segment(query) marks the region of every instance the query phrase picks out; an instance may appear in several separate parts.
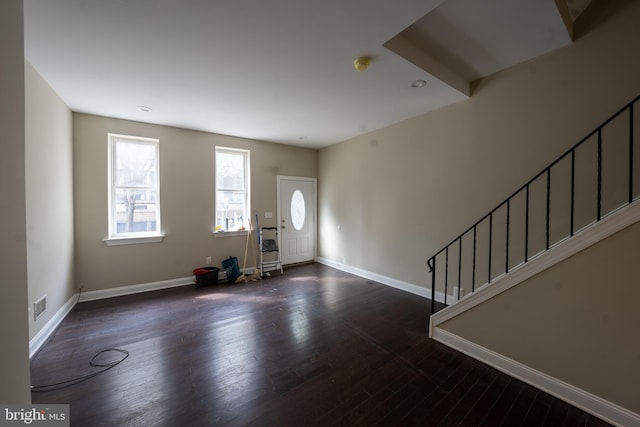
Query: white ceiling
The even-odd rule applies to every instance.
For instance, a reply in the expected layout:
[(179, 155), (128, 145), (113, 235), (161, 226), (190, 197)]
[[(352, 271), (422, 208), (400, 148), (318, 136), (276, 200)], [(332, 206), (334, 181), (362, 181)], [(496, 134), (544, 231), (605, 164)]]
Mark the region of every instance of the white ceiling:
[[(469, 82), (570, 43), (570, 39), (553, 0), (327, 0), (321, 1), (275, 0), (25, 0), (25, 57), (73, 111), (166, 125), (268, 141), (317, 148), (329, 145), (468, 98)], [(373, 57), (370, 68), (363, 72), (355, 72), (352, 61), (363, 54)], [(428, 84), (419, 89), (409, 87), (410, 82), (423, 78)], [(153, 111), (141, 112), (139, 106), (151, 107)], [(386, 43), (395, 38), (400, 44)]]

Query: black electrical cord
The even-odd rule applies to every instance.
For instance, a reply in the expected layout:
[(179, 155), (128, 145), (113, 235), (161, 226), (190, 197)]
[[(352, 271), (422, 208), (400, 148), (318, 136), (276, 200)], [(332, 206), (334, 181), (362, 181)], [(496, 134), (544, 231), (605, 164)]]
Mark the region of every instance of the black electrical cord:
[[(87, 375), (52, 384), (31, 386), (31, 392), (44, 392), (56, 390), (68, 387), (87, 380), (103, 373), (116, 366), (125, 360), (129, 356), (129, 352), (125, 350), (116, 348), (111, 348), (109, 349), (101, 350), (93, 356), (89, 363), (89, 366), (105, 368)], [(108, 352), (113, 352), (113, 351), (122, 353), (123, 357), (117, 361), (106, 363), (96, 363), (95, 359), (102, 354)]]

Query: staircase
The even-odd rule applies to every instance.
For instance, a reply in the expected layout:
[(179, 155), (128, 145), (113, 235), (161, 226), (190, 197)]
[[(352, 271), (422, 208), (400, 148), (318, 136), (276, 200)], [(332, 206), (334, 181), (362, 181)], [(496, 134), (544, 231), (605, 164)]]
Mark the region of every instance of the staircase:
[(487, 214), (431, 257), (427, 263), (431, 276), (431, 315), (468, 298), (498, 281), (502, 281), (534, 260), (542, 257), (545, 253), (592, 228), (604, 219), (636, 201), (640, 195), (640, 153), (636, 153), (634, 134), (639, 132), (640, 113), (635, 113), (638, 96), (600, 125)]
[[(428, 260), (432, 283), (429, 337), (466, 354), (618, 426), (640, 426), (640, 412), (635, 390), (640, 374), (635, 359), (627, 362), (626, 356), (634, 351), (636, 328), (640, 319), (636, 308), (637, 294), (634, 278), (640, 274), (637, 240), (640, 234), (640, 164), (640, 114), (638, 110), (639, 95)], [(582, 279), (549, 279), (557, 270), (548, 269), (566, 260), (579, 266), (571, 275), (582, 273)], [(622, 239), (627, 241), (623, 255), (610, 248)], [(576, 374), (566, 366), (585, 366), (589, 368)], [(609, 325), (608, 320), (612, 317), (628, 320)], [(564, 294), (558, 290), (566, 284), (572, 291)], [(571, 295), (566, 299), (552, 300), (555, 295)], [(576, 295), (585, 293), (589, 298), (577, 301)], [(514, 353), (514, 349), (527, 349), (528, 353)], [(615, 258), (616, 262), (602, 262), (608, 258)], [(499, 295), (520, 284), (508, 294)], [(616, 383), (615, 392), (607, 387)], [(588, 253), (599, 253), (590, 259)], [(569, 316), (578, 315), (576, 321)]]

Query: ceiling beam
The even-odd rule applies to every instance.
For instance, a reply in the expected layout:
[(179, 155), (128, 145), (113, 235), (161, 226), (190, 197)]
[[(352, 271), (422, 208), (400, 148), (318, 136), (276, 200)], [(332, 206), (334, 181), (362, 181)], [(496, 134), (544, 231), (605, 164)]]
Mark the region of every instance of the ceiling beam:
[(614, 2), (610, 0), (590, 0), (584, 9), (576, 16), (572, 18), (567, 0), (555, 0), (558, 11), (563, 21), (569, 35), (572, 41), (576, 41), (592, 29), (599, 25), (607, 16), (617, 10), (621, 9), (632, 0), (617, 0)]
[(555, 0), (556, 6), (565, 26), (566, 29), (572, 42), (575, 41), (574, 34), (575, 34), (574, 27), (574, 23), (571, 17), (571, 14), (566, 0)]
[(592, 0), (582, 13), (576, 18), (573, 25), (576, 38), (577, 39), (583, 36), (590, 30), (600, 24), (602, 19), (606, 19), (607, 15), (615, 10), (619, 10), (625, 6), (630, 1), (626, 0), (616, 0), (615, 2), (610, 0)]
[(455, 70), (447, 66), (424, 50), (420, 48), (400, 33), (382, 45), (391, 51), (407, 60), (461, 93), (468, 97), (471, 96), (470, 82), (465, 79)]

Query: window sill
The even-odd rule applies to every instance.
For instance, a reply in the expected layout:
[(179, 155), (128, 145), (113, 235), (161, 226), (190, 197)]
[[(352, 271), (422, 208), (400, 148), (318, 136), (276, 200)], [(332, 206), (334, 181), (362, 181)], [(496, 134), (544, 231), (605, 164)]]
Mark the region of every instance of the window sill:
[(134, 244), (157, 243), (162, 241), (165, 235), (161, 234), (162, 235), (144, 236), (128, 237), (124, 237), (108, 238), (103, 240), (107, 246), (127, 245)]
[(215, 238), (222, 237), (244, 236), (246, 236), (248, 231), (246, 230), (242, 230), (244, 231), (232, 231), (224, 232), (226, 231), (220, 232), (214, 232), (211, 234), (213, 234)]

